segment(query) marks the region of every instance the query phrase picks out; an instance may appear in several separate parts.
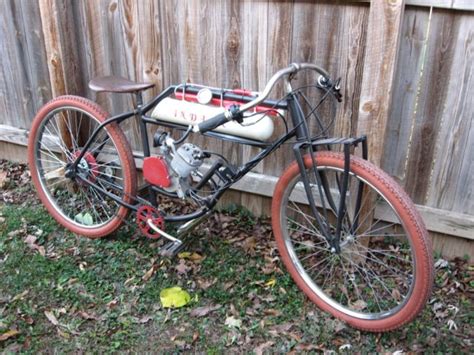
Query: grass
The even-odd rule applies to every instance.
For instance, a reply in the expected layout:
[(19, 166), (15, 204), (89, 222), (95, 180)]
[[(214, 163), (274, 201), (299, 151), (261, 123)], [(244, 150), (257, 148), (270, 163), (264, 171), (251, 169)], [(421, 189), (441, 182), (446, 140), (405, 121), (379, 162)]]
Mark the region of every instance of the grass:
[[(448, 315), (438, 319), (430, 304), (414, 322), (399, 330), (383, 334), (371, 334), (352, 329), (319, 310), (305, 298), (279, 263), (267, 220), (256, 219), (244, 210), (233, 207), (220, 214), (228, 219), (226, 233), (220, 233), (212, 223), (203, 225), (190, 240), (187, 250), (203, 257), (196, 260), (158, 257), (158, 242), (137, 236), (133, 228), (125, 227), (108, 239), (92, 240), (76, 236), (59, 227), (38, 202), (30, 198), (28, 202), (20, 202), (0, 205), (0, 213), (4, 221), (0, 227), (0, 335), (15, 329), (19, 334), (0, 342), (0, 350), (36, 353), (41, 351), (70, 352), (83, 351), (92, 352), (137, 351), (170, 352), (188, 350), (217, 354), (235, 351), (246, 352), (261, 349), (272, 352), (331, 350), (339, 352), (350, 344), (349, 352), (419, 351), (444, 352), (469, 352), (468, 338), (472, 331), (474, 316), (470, 309), (472, 294), (455, 289), (451, 295), (435, 294), (435, 302), (442, 301)], [(185, 307), (173, 310), (162, 309), (159, 296), (161, 289), (178, 285), (192, 294), (192, 302)], [(472, 275), (472, 269), (448, 268), (437, 274), (438, 287), (441, 291), (446, 280), (464, 280)], [(446, 320), (454, 315), (446, 308), (449, 303), (459, 308), (455, 321), (458, 329), (449, 329)], [(192, 316), (193, 309), (217, 304), (216, 310), (201, 317)], [(30, 234), (38, 237), (34, 244), (44, 248), (44, 254), (24, 242)], [(231, 317), (242, 322), (239, 326), (230, 326), (225, 322)], [(262, 240), (251, 241), (254, 235), (264, 236)], [(154, 272), (148, 280), (146, 276), (153, 267)]]

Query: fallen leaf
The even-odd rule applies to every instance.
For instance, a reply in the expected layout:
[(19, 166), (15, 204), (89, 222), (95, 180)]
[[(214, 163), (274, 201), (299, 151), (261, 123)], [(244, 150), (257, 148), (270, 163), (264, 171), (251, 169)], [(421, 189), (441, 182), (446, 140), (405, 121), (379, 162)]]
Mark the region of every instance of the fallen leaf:
[(268, 315), (276, 317), (280, 316), (283, 313), (279, 310), (275, 309), (265, 309), (264, 312), (267, 316)]
[(279, 337), (284, 334), (287, 334), (290, 329), (292, 328), (293, 324), (289, 323), (283, 323), (285, 324), (276, 325), (272, 327), (271, 328), (268, 332), (271, 335), (275, 337)]
[(172, 288), (163, 289), (160, 293), (160, 298), (163, 308), (179, 308), (184, 306), (190, 302), (191, 298), (190, 294), (186, 291), (178, 287), (170, 287)]
[(90, 314), (84, 311), (80, 311), (79, 310), (78, 315), (84, 319), (89, 320), (97, 320), (99, 319), (96, 315)]
[(316, 345), (312, 344), (298, 344), (294, 349), (300, 352), (307, 352), (313, 350), (327, 350), (321, 346)]
[(226, 291), (232, 287), (235, 283), (235, 281), (229, 281), (231, 282), (226, 282), (223, 286), (223, 290)]
[(115, 299), (107, 303), (107, 307), (110, 309), (115, 308), (118, 304), (119, 303), (118, 300)]
[(9, 181), (8, 177), (7, 176), (7, 172), (5, 171), (0, 171), (0, 189), (2, 189), (6, 186)]
[(449, 262), (441, 258), (437, 260), (434, 265), (435, 268), (444, 268), (449, 266)]
[(148, 323), (151, 319), (152, 321), (152, 317), (150, 316), (145, 316), (139, 319), (139, 323), (143, 324)]
[(53, 325), (58, 326), (59, 324), (58, 320), (57, 319), (54, 314), (50, 311), (45, 311), (44, 313), (47, 318)]
[(275, 278), (271, 278), (268, 282), (265, 283), (265, 286), (268, 287), (274, 287), (276, 283), (276, 279)]
[(356, 311), (360, 311), (367, 307), (367, 303), (362, 300), (358, 300), (352, 303), (351, 302), (352, 309), (353, 307)]
[(182, 252), (178, 254), (178, 258), (181, 259), (186, 259), (190, 260), (194, 262), (199, 262), (205, 258), (201, 255), (195, 252)]
[(180, 259), (179, 264), (175, 267), (176, 271), (180, 274), (186, 274), (191, 268), (187, 266), (185, 261), (184, 259)]
[(255, 354), (258, 355), (262, 355), (265, 350), (271, 347), (274, 343), (275, 342), (270, 341), (264, 342), (266, 343), (261, 344), (255, 348), (254, 349)]
[(195, 331), (193, 335), (192, 343), (194, 343), (198, 340), (200, 335), (198, 331)]
[[(217, 282), (217, 278), (213, 278), (215, 279), (209, 280), (197, 279), (196, 281), (200, 289), (205, 290), (209, 288), (209, 287), (213, 285)], [(224, 290), (225, 292), (225, 289)]]
[(29, 292), (30, 291), (26, 290), (21, 293), (16, 295), (12, 298), (11, 302), (14, 302), (20, 299), (21, 299), (26, 296)]
[(231, 317), (227, 317), (225, 321), (225, 325), (226, 325), (231, 328), (238, 328), (240, 329), (242, 325), (242, 320), (235, 318), (233, 317), (235, 316), (229, 316)]
[(26, 244), (30, 245), (34, 245), (37, 239), (38, 238), (34, 235), (27, 235), (27, 236), (24, 241), (25, 241)]
[(10, 330), (0, 335), (0, 341), (4, 341), (17, 335), (21, 333), (20, 332), (16, 330)]
[(57, 330), (59, 335), (64, 338), (66, 339), (70, 339), (71, 335), (69, 333), (65, 332), (58, 328)]
[(257, 243), (255, 237), (249, 237), (251, 238), (246, 238), (242, 243), (242, 247), (246, 253), (250, 254), (251, 255), (255, 255), (255, 250), (257, 246)]
[(152, 267), (146, 272), (142, 278), (142, 280), (146, 282), (147, 281), (153, 276), (156, 271), (158, 267), (157, 265), (152, 265)]
[(222, 306), (219, 304), (215, 305), (212, 305), (200, 307), (198, 307), (194, 309), (190, 312), (190, 315), (194, 317), (201, 317), (205, 316), (210, 313), (221, 308)]

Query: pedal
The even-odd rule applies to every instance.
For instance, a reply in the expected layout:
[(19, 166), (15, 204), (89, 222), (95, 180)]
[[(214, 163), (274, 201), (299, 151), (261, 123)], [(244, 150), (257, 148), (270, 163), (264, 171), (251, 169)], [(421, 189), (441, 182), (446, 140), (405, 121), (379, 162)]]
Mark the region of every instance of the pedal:
[(176, 255), (184, 248), (184, 244), (180, 241), (175, 241), (177, 242), (170, 242), (161, 247), (160, 252), (159, 252), (161, 256), (172, 257)]
[(183, 242), (179, 239), (174, 237), (162, 230), (157, 226), (154, 224), (152, 219), (148, 219), (147, 222), (150, 228), (163, 237), (169, 240), (170, 242), (164, 245), (160, 250), (160, 255), (164, 256), (168, 256), (170, 257), (175, 255), (180, 251), (183, 246)]

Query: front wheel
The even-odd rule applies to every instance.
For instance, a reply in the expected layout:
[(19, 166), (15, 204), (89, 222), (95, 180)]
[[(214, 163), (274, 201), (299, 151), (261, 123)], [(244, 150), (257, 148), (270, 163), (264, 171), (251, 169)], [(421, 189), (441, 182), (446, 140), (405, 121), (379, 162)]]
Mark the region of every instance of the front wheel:
[(311, 211), (299, 167), (295, 162), (287, 169), (279, 180), (275, 189), (272, 206), (272, 226), (283, 263), (299, 287), (319, 307), (357, 328), (375, 332), (393, 330), (412, 320), (423, 308), (430, 294), (433, 281), (433, 265), (431, 243), (421, 218), (408, 196), (394, 180), (374, 165), (357, 157), (351, 157), (348, 185), (338, 248), (327, 241), (336, 235), (337, 208), (340, 200), (344, 169), (344, 154), (330, 152), (320, 152), (315, 154), (318, 179), (313, 168), (311, 156), (306, 156), (304, 160), (318, 215), (319, 223)]

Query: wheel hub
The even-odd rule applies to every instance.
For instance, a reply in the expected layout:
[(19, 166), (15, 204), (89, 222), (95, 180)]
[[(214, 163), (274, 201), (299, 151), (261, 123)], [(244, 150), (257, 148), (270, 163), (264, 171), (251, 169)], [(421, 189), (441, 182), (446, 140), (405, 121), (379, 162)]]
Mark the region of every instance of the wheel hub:
[[(92, 153), (86, 152), (78, 163), (76, 172), (74, 174), (69, 168), (66, 173), (66, 177), (72, 177), (76, 174), (79, 174), (82, 178), (87, 179), (91, 182), (95, 182), (96, 179), (99, 173), (99, 168), (96, 160)], [(72, 154), (71, 159), (71, 164), (80, 156), (81, 152), (79, 149)]]

